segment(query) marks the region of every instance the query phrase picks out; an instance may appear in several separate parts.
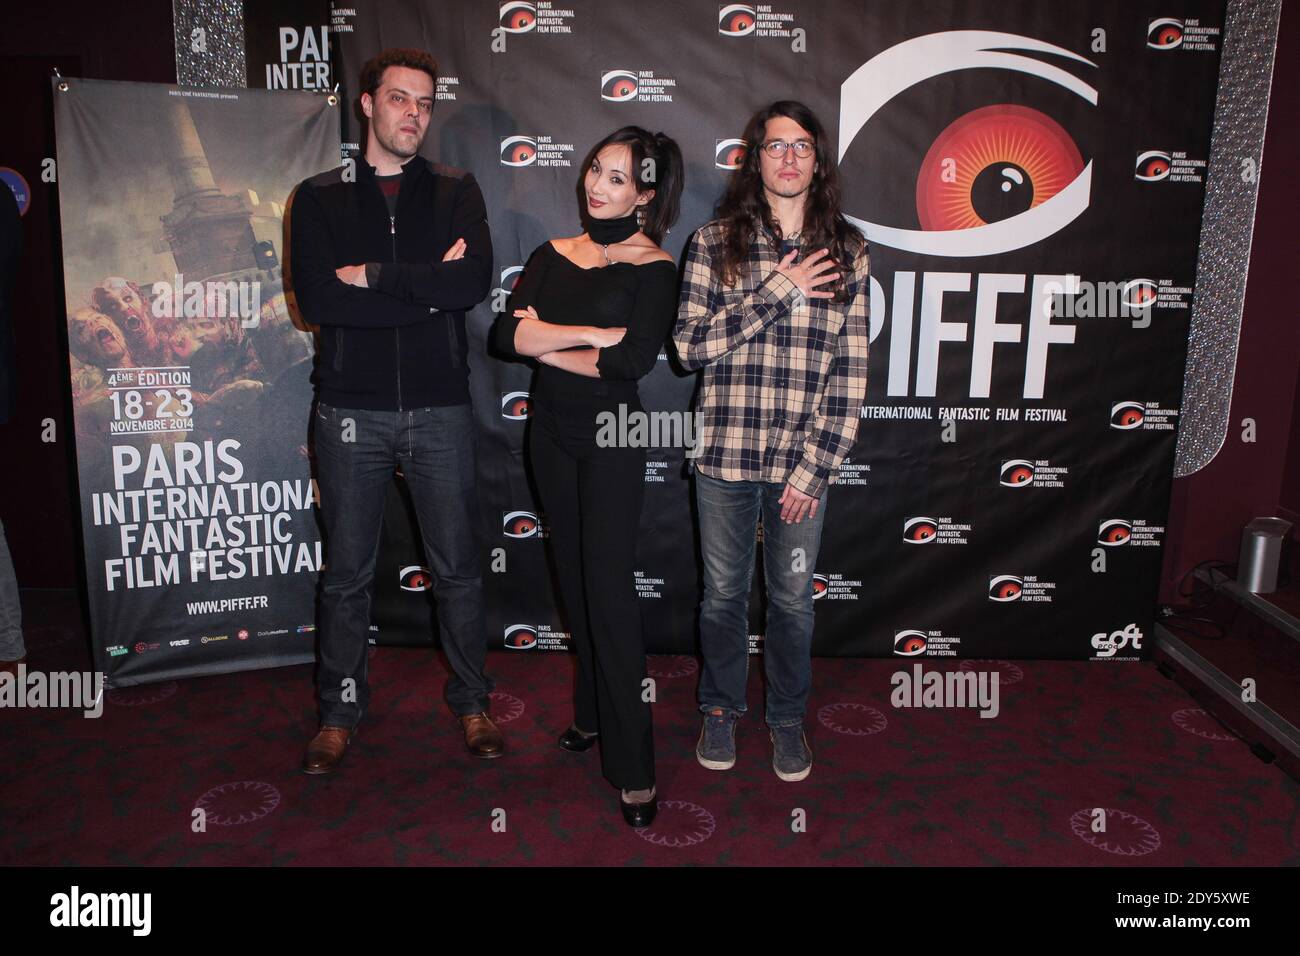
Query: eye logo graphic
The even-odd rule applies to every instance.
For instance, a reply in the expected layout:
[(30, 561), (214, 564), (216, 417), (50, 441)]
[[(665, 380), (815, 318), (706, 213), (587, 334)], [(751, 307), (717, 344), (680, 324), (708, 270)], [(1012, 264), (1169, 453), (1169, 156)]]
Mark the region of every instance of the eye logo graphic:
[(1147, 47), (1151, 49), (1168, 50), (1179, 47), (1183, 40), (1183, 33), (1184, 25), (1182, 21), (1174, 18), (1159, 18), (1150, 22), (1148, 28)]
[(924, 632), (917, 630), (905, 630), (896, 632), (894, 639), (894, 645), (893, 654), (900, 656), (917, 656), (923, 654), (927, 647), (927, 640)]
[(990, 578), (989, 595), (990, 600), (1004, 603), (1018, 600), (1021, 596), (1023, 585), (1023, 578), (1013, 575), (1000, 575)]
[(827, 578), (823, 575), (814, 574), (812, 584), (813, 599), (815, 600), (823, 598), (827, 592), (828, 584)]
[(752, 6), (745, 4), (730, 4), (720, 7), (718, 21), (719, 33), (724, 36), (739, 37), (753, 34), (756, 24), (756, 15), (755, 10)]
[(526, 391), (516, 391), (502, 395), (501, 410), (503, 418), (516, 421), (527, 420), (530, 410), (530, 393)]
[(1109, 519), (1101, 523), (1099, 527), (1098, 542), (1103, 545), (1112, 547), (1127, 544), (1131, 535), (1131, 523), (1121, 519)]
[(748, 145), (743, 139), (725, 139), (715, 141), (715, 167), (719, 169), (730, 170), (738, 169), (742, 166)]
[(432, 586), (432, 576), (428, 569), (421, 566), (404, 566), (399, 571), (399, 582), (402, 590), (412, 592), (421, 592), (429, 590)]
[(927, 517), (915, 517), (906, 520), (904, 530), (904, 541), (908, 543), (924, 544), (934, 540), (937, 530), (937, 520)]
[(1000, 485), (1007, 487), (1019, 487), (1027, 485), (1033, 482), (1035, 475), (1035, 470), (1032, 462), (1025, 460), (1011, 460), (1006, 462), (1001, 466), (1000, 477)]
[(1139, 402), (1119, 402), (1111, 408), (1110, 427), (1122, 430), (1128, 430), (1138, 428), (1143, 424), (1145, 417), (1145, 407)]
[(504, 646), (509, 649), (531, 649), (537, 645), (536, 628), (528, 625), (518, 624), (506, 628), (504, 634)]
[(1149, 182), (1155, 182), (1163, 180), (1169, 176), (1171, 168), (1171, 157), (1167, 152), (1158, 150), (1150, 150), (1142, 153), (1138, 156), (1135, 165), (1135, 178), (1140, 181)]
[(536, 25), (536, 8), (534, 3), (528, 2), (505, 2), (500, 4), (499, 13), (501, 29), (508, 33), (518, 34), (528, 32), (534, 29)]
[[(938, 137), (924, 159), (917, 181), (917, 214), (923, 228), (916, 230), (893, 227), (848, 216), (869, 239), (899, 250), (934, 256), (966, 257), (998, 254), (1030, 246), (1055, 234), (1081, 215), (1090, 203), (1093, 163), (1085, 163), (1071, 137), (1061, 126), (1040, 111), (1012, 104), (998, 104), (977, 109), (955, 120)], [(1028, 74), (1052, 82), (1096, 106), (1098, 90), (1058, 66), (1022, 52), (1061, 57), (1095, 68), (1094, 63), (1066, 49), (1030, 37), (992, 31), (964, 30), (929, 34), (892, 46), (858, 68), (841, 86), (839, 158), (841, 162), (859, 131), (886, 104), (913, 85), (945, 73), (992, 68)], [(951, 165), (955, 159), (956, 177), (942, 175)]]
[(614, 102), (626, 101), (636, 97), (638, 89), (637, 74), (626, 70), (614, 70), (603, 73), (601, 81), (601, 95), (603, 100)]
[(533, 164), (536, 158), (537, 147), (535, 137), (518, 135), (502, 139), (500, 150), (500, 157), (502, 164), (515, 167), (521, 167)]
[(500, 284), (499, 288), (507, 292), (513, 292), (516, 285), (523, 272), (523, 266), (517, 265), (502, 269), (500, 276)]
[(1147, 278), (1139, 278), (1128, 281), (1123, 288), (1122, 295), (1123, 301), (1133, 309), (1143, 309), (1154, 303), (1157, 297), (1157, 285), (1155, 281)]
[(504, 515), (503, 526), (503, 532), (506, 536), (514, 538), (527, 538), (536, 536), (538, 529), (538, 519), (533, 513), (522, 511), (514, 511)]

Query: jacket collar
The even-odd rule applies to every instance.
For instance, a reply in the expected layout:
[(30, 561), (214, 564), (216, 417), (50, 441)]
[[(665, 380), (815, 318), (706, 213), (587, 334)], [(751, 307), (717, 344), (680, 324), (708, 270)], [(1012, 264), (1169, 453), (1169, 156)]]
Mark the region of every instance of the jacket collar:
[[(402, 165), (402, 171), (403, 181), (414, 180), (428, 170), (428, 161), (418, 154)], [(376, 178), (375, 168), (365, 159), (364, 154), (360, 154), (357, 164), (359, 176), (371, 180)]]

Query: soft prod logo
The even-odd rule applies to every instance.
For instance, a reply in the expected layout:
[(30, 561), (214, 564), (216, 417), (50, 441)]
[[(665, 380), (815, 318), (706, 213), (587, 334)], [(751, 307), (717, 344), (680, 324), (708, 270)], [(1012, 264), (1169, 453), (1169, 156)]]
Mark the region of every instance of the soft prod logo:
[(1140, 652), (1142, 648), (1143, 633), (1134, 622), (1122, 629), (1112, 632), (1108, 635), (1103, 632), (1095, 633), (1091, 639), (1091, 644), (1096, 653), (1096, 659), (1114, 658), (1117, 653), (1130, 646), (1136, 651)]

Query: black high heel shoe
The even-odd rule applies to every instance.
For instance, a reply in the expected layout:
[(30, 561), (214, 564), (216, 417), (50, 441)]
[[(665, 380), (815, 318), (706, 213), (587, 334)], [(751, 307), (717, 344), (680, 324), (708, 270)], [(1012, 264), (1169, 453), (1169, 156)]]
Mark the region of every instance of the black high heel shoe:
[(579, 732), (572, 724), (558, 740), (559, 746), (566, 751), (575, 752), (584, 752), (592, 748), (596, 743), (598, 734), (585, 735)]
[(656, 791), (646, 803), (630, 803), (623, 799), (620, 792), (620, 807), (625, 821), (632, 827), (638, 829), (648, 827), (653, 821), (657, 813), (658, 804)]

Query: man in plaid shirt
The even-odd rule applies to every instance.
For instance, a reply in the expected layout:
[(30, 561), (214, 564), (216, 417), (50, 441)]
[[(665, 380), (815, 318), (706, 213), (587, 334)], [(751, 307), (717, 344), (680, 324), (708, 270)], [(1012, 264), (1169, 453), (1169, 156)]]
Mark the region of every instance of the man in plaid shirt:
[(767, 616), (763, 655), (768, 682), (765, 714), (774, 747), (773, 767), (781, 780), (803, 780), (811, 771), (811, 752), (802, 726), (811, 682), (811, 647), (814, 621), (812, 580), (820, 543), (830, 476), (854, 445), (867, 385), (869, 284), (867, 244), (839, 213), (837, 170), (821, 124), (805, 105), (781, 100), (756, 113), (746, 128), (747, 153), (719, 206), (719, 218), (699, 229), (689, 245), (674, 341), (684, 367), (703, 370), (697, 405), (702, 420), (694, 468), (704, 570), (701, 633), (704, 667), (698, 695), (704, 723), (696, 750), (699, 762), (708, 769), (727, 770), (735, 764), (735, 722), (746, 709), (748, 597), (754, 566), (758, 520), (762, 517)]

